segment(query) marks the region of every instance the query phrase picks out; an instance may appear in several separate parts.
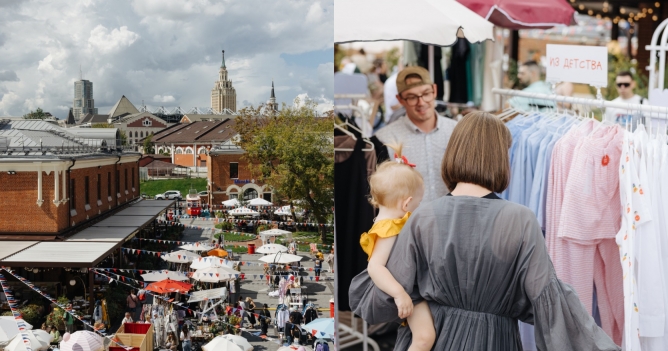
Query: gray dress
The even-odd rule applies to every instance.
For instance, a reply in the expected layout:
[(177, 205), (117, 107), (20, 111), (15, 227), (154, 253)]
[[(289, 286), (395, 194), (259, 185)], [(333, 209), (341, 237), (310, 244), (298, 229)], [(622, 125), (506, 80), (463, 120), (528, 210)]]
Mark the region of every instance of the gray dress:
[[(528, 208), (504, 200), (463, 196), (446, 196), (422, 205), (407, 222), (399, 235), (390, 255), (387, 267), (416, 303), (423, 300), (428, 301), (434, 321), (437, 337), (433, 350), (522, 350), (518, 329), (518, 319), (534, 325), (537, 350), (621, 350), (597, 325), (580, 301), (572, 287), (558, 280), (548, 255), (542, 232), (534, 215)], [(366, 270), (353, 280), (349, 290), (351, 310), (371, 324), (398, 321), (398, 312), (393, 299), (374, 286)], [(412, 341), (409, 327), (400, 327), (395, 350), (406, 350)]]

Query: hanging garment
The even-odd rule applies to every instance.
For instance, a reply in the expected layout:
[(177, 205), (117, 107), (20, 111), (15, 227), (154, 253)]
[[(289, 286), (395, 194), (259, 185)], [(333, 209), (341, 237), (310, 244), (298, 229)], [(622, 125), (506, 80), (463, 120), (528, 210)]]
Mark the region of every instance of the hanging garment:
[(304, 323), (307, 324), (314, 320), (318, 318), (318, 316), (317, 312), (314, 308), (310, 307), (309, 307), (304, 314)]
[[(369, 191), (367, 167), (363, 149), (366, 145), (363, 139), (358, 138), (353, 154), (345, 161), (340, 163), (335, 163), (335, 205), (337, 212), (345, 215), (335, 215), (335, 246), (343, 249), (335, 251), (337, 262), (337, 287), (349, 286), (352, 278), (367, 267), (366, 255), (359, 244), (360, 235), (373, 225), (374, 211), (368, 200)], [(348, 294), (344, 288), (336, 291), (337, 301), (337, 308), (342, 311), (349, 311)]]
[(483, 93), (483, 83), (485, 70), (484, 67), (486, 52), (486, 40), (485, 42), (475, 43), (471, 43), (470, 63), (472, 75), (472, 94), (470, 95), (470, 99), (475, 106), (480, 106), (482, 101)]
[[(443, 100), (444, 90), (444, 82), (443, 71), (441, 67), (442, 51), (437, 47), (433, 47), (433, 54), (432, 58), (433, 62), (433, 83), (436, 84), (437, 88), (436, 100)], [(419, 66), (429, 70), (429, 50), (428, 45), (420, 44)]]
[(466, 103), (470, 100), (467, 91), (468, 87), (467, 86), (466, 63), (470, 51), (467, 39), (459, 38), (452, 48), (452, 53), (451, 62), (448, 70), (450, 85), (450, 95), (449, 102), (458, 103)]
[[(613, 342), (595, 323), (592, 317), (588, 315), (571, 287), (557, 279), (547, 254), (544, 238), (533, 213), (523, 206), (495, 199), (460, 196), (445, 196), (419, 207), (404, 227), (388, 260), (387, 268), (416, 303), (425, 300), (429, 303), (437, 335), (433, 350), (522, 350), (516, 320), (532, 321), (536, 327), (536, 341), (539, 350), (620, 350)], [(398, 313), (394, 299), (376, 288), (367, 275), (355, 280), (350, 288), (351, 304), (355, 313), (371, 324), (396, 321)], [(398, 331), (396, 350), (406, 350), (411, 341), (410, 328), (403, 326)]]

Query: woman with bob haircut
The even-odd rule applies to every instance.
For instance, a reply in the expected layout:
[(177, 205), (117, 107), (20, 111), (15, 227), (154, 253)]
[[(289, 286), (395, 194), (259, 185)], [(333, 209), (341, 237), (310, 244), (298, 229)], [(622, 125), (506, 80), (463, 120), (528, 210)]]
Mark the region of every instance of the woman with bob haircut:
[[(464, 117), (454, 129), (442, 161), (442, 177), (451, 193), (433, 201), (421, 204), (401, 230), (388, 260), (387, 268), (410, 296), (414, 304), (427, 300), (433, 317), (436, 334), (433, 350), (522, 350), (517, 320), (534, 324), (537, 350), (620, 350), (587, 313), (574, 290), (556, 277), (540, 227), (534, 214), (526, 207), (500, 199), (495, 194), (505, 190), (510, 180), (509, 150), (512, 140), (507, 127), (494, 115), (483, 112), (473, 112)], [(349, 290), (351, 310), (371, 324), (399, 321), (398, 310), (392, 298), (375, 287), (365, 271), (354, 279)], [(395, 350), (406, 350), (411, 343), (410, 327), (402, 326), (399, 330)]]

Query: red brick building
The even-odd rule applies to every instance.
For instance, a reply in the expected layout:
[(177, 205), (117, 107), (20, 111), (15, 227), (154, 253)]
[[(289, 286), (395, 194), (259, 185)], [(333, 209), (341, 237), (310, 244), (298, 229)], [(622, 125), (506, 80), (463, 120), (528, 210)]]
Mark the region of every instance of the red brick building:
[(141, 155), (134, 152), (124, 152), (121, 147), (120, 134), (117, 129), (105, 128), (61, 128), (54, 124), (44, 121), (14, 119), (0, 121), (0, 184), (6, 185), (0, 188), (0, 225), (1, 239), (24, 236), (37, 240), (50, 240), (73, 228), (93, 220), (97, 217), (139, 197), (138, 161)]
[(218, 146), (210, 150), (208, 156), (208, 174), (209, 186), (212, 198), (210, 203), (218, 205), (223, 201), (235, 198), (244, 198), (248, 200), (253, 198), (260, 197), (268, 201), (272, 201), (272, 189), (267, 185), (255, 180), (251, 172), (249, 163), (243, 159), (244, 150), (230, 142)]

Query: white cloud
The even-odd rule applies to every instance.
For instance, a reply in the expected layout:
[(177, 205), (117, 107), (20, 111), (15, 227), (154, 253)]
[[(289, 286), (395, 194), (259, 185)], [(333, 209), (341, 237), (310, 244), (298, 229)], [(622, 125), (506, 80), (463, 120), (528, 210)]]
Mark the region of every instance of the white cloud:
[(169, 95), (163, 95), (165, 96), (160, 95), (156, 95), (153, 97), (153, 101), (155, 102), (162, 103), (168, 103), (175, 102), (176, 100), (173, 96)]
[(333, 95), (333, 58), (328, 62), (301, 62), (299, 58), (286, 62), (284, 54), (295, 55), (318, 50), (331, 49), (333, 45), (333, 0), (302, 1), (298, 0), (273, 1), (259, 0), (137, 0), (127, 1), (79, 0), (27, 0), (20, 2), (10, 1), (5, 5), (0, 2), (0, 115), (9, 116), (24, 115), (32, 107), (40, 107), (64, 119), (73, 101), (73, 82), (79, 78), (81, 64), (84, 78), (93, 82), (95, 104), (101, 113), (107, 113), (121, 96), (125, 95), (138, 107), (142, 103), (169, 108), (179, 106), (185, 109), (210, 107), (210, 95), (220, 67), (220, 51), (225, 50), (228, 74), (237, 92), (237, 103), (240, 108), (244, 103), (256, 105), (268, 101), (272, 78), (275, 82), (277, 102), (292, 104), (292, 99), (299, 94), (306, 93), (318, 101), (323, 96), (331, 100)]
[(105, 27), (101, 25), (97, 25), (90, 33), (88, 40), (89, 47), (102, 53), (108, 53), (116, 51), (121, 48), (131, 46), (139, 37), (139, 35), (129, 30), (127, 26), (122, 26), (119, 28), (115, 28), (110, 31)]

